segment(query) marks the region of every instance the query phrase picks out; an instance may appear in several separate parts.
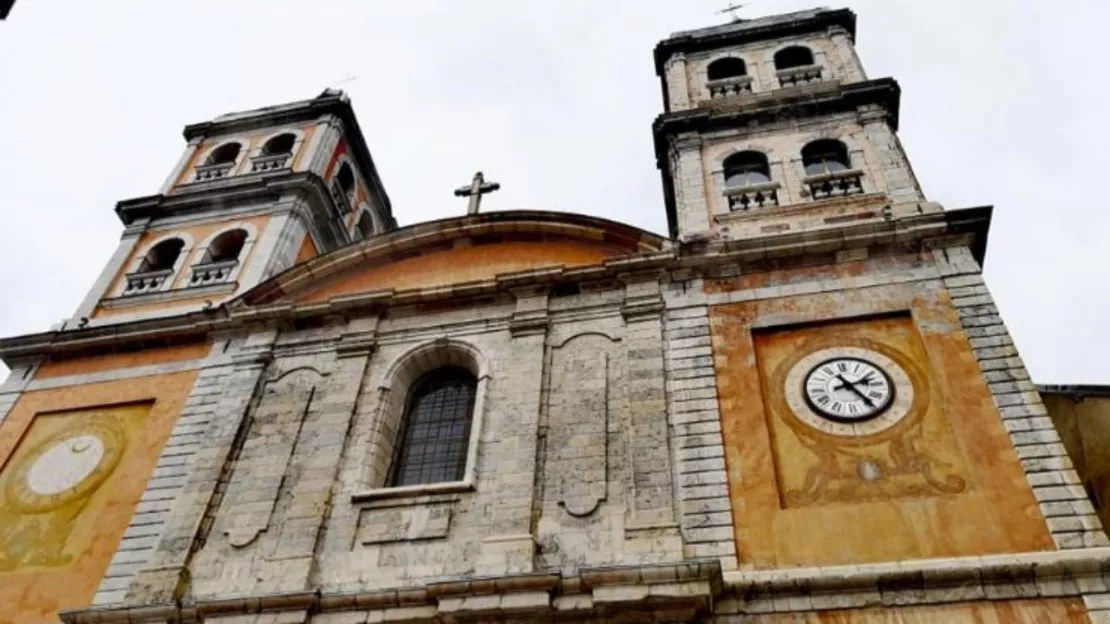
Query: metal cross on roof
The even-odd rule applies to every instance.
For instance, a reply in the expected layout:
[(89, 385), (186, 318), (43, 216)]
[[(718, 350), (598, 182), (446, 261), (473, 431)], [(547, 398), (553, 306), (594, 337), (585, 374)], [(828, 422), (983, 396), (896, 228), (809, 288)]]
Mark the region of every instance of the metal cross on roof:
[(454, 192), (455, 196), (465, 197), (469, 197), (468, 210), (468, 215), (473, 215), (478, 213), (482, 195), (488, 193), (498, 190), (501, 184), (494, 182), (485, 183), (482, 171), (476, 172), (470, 185), (458, 188)]
[(739, 10), (747, 6), (748, 3), (744, 3), (736, 4), (731, 3), (728, 7), (717, 12), (722, 14), (729, 13), (730, 17), (734, 22), (742, 18), (736, 17), (735, 11)]

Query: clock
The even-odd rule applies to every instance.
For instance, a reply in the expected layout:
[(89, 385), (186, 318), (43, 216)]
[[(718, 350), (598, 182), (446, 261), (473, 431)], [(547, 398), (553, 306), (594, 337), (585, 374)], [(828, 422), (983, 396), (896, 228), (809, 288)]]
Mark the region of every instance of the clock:
[(91, 495), (109, 476), (119, 461), (125, 445), (124, 435), (114, 421), (100, 420), (55, 433), (36, 445), (18, 461), (6, 483), (5, 498), (17, 509), (25, 513), (41, 513)]
[(786, 375), (784, 393), (788, 404), (796, 417), (807, 425), (828, 434), (842, 436), (860, 436), (873, 435), (894, 427), (908, 415), (914, 400), (914, 385), (905, 369), (892, 358), (876, 350), (860, 346), (831, 346), (813, 351), (796, 361)]
[(871, 361), (858, 357), (848, 357), (840, 356), (818, 363), (809, 371), (804, 380), (804, 395), (811, 408), (826, 418), (843, 422), (855, 422), (864, 421), (877, 416), (887, 409), (892, 402), (895, 392), (890, 378), (883, 368)]

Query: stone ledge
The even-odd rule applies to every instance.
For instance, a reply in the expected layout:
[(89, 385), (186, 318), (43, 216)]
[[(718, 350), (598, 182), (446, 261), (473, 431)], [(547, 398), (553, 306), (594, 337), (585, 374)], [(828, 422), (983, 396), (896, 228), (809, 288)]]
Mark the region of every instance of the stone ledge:
[(725, 592), (736, 596), (733, 611), (748, 613), (783, 612), (884, 605), (893, 606), (1010, 598), (1018, 596), (1047, 597), (1090, 595), (1108, 591), (1110, 576), (1110, 546), (1070, 550), (904, 561), (888, 563), (767, 570), (724, 571)]
[(581, 617), (631, 613), (670, 614), (652, 621), (687, 621), (697, 615), (708, 615), (722, 588), (720, 563), (713, 561), (687, 561), (682, 563), (581, 569), (577, 575), (541, 573), (450, 581), (371, 592), (336, 594), (309, 592), (247, 596), (208, 601), (92, 608), (61, 613), (60, 619), (67, 624), (89, 624), (198, 622), (217, 617), (311, 613), (313, 620), (329, 621), (329, 614), (358, 614), (361, 621), (391, 621), (399, 624), (432, 621), (453, 621), (460, 616), (478, 621), (499, 621), (506, 617), (550, 617), (561, 613)]

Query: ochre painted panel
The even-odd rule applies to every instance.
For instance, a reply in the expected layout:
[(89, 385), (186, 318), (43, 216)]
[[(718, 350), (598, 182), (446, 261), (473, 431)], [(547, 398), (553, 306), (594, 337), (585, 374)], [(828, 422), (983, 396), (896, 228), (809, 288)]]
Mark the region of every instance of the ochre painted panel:
[(147, 349), (141, 351), (99, 354), (48, 361), (39, 366), (34, 375), (36, 380), (153, 365), (198, 359), (205, 357), (210, 349), (210, 343), (206, 342)]
[[(967, 469), (944, 412), (940, 390), (933, 382), (928, 360), (909, 315), (863, 321), (817, 325), (755, 334), (755, 346), (772, 446), (782, 508), (839, 503), (853, 504), (904, 498), (919, 498), (967, 492)], [(845, 346), (888, 357), (888, 370), (896, 367), (908, 382), (898, 398), (906, 401), (900, 406), (896, 400), (884, 415), (902, 416), (890, 424), (877, 419), (857, 425), (835, 423), (818, 417), (812, 423), (799, 418), (792, 404), (804, 401), (802, 385), (789, 378), (797, 371), (808, 369), (807, 354), (828, 352)], [(864, 430), (871, 422), (880, 423), (881, 430)], [(845, 403), (855, 409), (857, 403)]]
[(1090, 620), (1081, 599), (1075, 598), (1050, 600), (1022, 600), (911, 606), (895, 608), (879, 607), (807, 613), (786, 613), (752, 617), (751, 624), (1028, 624), (1089, 624)]
[(295, 258), (294, 264), (299, 264), (319, 255), (316, 247), (311, 237), (307, 234), (306, 234)]
[(334, 296), (385, 289), (401, 289), (438, 286), (493, 278), (501, 274), (545, 267), (590, 265), (599, 263), (610, 257), (627, 253), (601, 245), (567, 241), (527, 242), (510, 241), (494, 244), (478, 245), (434, 252), (401, 260), (387, 265), (347, 273), (333, 280), (328, 284), (305, 295), (302, 301), (322, 301)]
[[(827, 565), (1054, 549), (1048, 530), (946, 292), (939, 286), (906, 285), (715, 306), (711, 311), (712, 336), (738, 554), (742, 566), (764, 568), (798, 565)], [(915, 381), (915, 399), (905, 418), (880, 434), (837, 440), (835, 444), (818, 432), (806, 433), (785, 399), (783, 372), (806, 354), (837, 343), (871, 348), (897, 361)], [(856, 315), (869, 311), (879, 316), (829, 323), (850, 306)]]
[(168, 436), (197, 375), (195, 371), (24, 393), (0, 428), (0, 622), (18, 624), (57, 621), (56, 612), (88, 606), (128, 525)]

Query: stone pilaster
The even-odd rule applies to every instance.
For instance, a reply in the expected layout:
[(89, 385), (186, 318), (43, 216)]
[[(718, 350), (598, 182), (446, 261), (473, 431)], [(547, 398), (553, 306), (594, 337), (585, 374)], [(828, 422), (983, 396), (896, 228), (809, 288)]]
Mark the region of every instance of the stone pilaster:
[[(230, 477), (235, 452), (242, 445), (248, 410), (263, 372), (271, 357), (270, 352), (277, 330), (252, 333), (242, 346), (231, 355), (231, 364), (214, 377), (219, 379), (217, 386), (194, 401), (191, 396), (186, 405), (204, 406), (206, 400), (216, 400), (207, 415), (207, 424), (193, 423), (200, 431), (180, 438), (181, 445), (167, 444), (159, 463), (163, 475), (186, 477), (173, 501), (166, 503), (153, 556), (139, 569), (126, 589), (124, 601), (129, 604), (163, 604), (178, 599), (188, 581), (187, 568), (194, 553), (207, 539), (211, 529), (212, 517)], [(176, 454), (191, 454), (187, 469), (173, 470)], [(123, 592), (125, 587), (108, 588), (101, 586), (103, 592)], [(117, 594), (103, 596), (105, 601), (119, 599)]]

